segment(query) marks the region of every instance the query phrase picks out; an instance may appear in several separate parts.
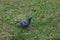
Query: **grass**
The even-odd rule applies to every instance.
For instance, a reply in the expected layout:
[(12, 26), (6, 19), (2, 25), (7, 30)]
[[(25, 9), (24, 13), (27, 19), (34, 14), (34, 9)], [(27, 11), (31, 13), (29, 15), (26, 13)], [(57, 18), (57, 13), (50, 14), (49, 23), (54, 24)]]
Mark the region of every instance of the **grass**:
[[(60, 40), (60, 0), (0, 0), (0, 40)], [(28, 17), (29, 16), (33, 16), (33, 18), (29, 28), (25, 29), (22, 28), (17, 26), (15, 23), (16, 20), (22, 20)]]

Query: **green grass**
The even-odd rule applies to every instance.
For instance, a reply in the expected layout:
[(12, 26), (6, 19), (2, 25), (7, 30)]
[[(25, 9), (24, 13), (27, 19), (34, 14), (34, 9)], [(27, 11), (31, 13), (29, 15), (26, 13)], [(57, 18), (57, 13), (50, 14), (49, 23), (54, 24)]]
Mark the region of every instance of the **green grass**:
[[(0, 0), (0, 40), (60, 40), (60, 1), (58, 0)], [(25, 29), (22, 28), (17, 26), (15, 23), (16, 20), (22, 20), (28, 17), (31, 16), (34, 18), (32, 20), (29, 28)]]

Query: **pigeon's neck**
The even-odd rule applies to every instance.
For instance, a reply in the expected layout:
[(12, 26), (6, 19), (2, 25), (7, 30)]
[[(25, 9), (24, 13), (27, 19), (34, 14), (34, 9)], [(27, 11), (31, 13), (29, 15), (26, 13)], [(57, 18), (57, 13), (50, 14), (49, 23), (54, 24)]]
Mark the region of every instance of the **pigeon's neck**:
[(32, 17), (30, 17), (27, 19), (30, 24)]

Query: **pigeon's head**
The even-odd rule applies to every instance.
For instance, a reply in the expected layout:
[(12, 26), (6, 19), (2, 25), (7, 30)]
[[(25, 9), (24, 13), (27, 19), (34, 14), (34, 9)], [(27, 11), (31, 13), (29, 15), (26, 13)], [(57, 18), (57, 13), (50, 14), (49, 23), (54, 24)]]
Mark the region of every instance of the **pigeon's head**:
[(32, 16), (30, 16), (29, 19), (32, 19)]

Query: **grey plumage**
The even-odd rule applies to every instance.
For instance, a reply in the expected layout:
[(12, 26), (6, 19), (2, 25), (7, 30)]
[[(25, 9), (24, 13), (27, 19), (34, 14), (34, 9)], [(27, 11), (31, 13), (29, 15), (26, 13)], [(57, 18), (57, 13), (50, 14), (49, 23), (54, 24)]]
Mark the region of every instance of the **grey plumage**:
[(29, 26), (32, 18), (32, 16), (31, 16), (26, 19), (22, 21), (16, 21), (16, 23), (18, 26), (25, 27)]

